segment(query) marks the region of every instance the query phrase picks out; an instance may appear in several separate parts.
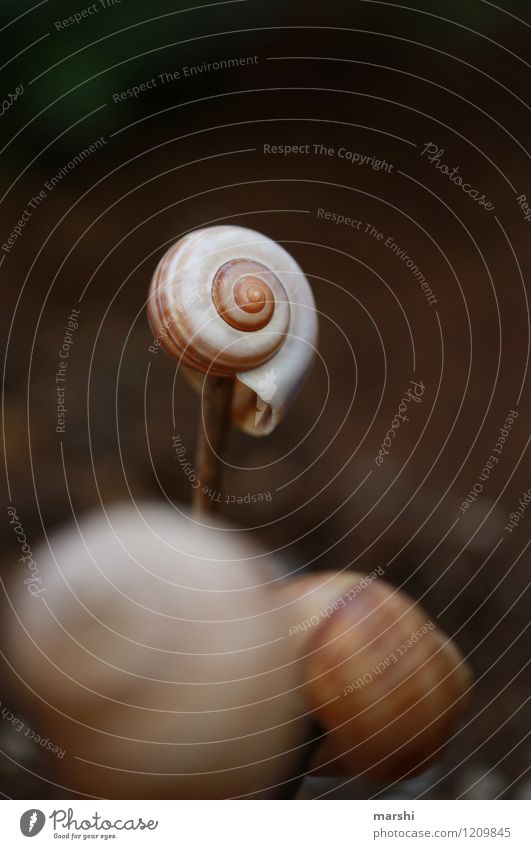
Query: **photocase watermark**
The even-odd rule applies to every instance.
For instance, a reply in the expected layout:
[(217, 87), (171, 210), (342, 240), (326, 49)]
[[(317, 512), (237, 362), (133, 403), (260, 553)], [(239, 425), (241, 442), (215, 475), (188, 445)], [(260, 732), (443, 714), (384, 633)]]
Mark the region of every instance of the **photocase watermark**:
[(249, 492), (244, 495), (240, 495), (225, 493), (219, 491), (202, 484), (195, 469), (187, 458), (187, 449), (178, 434), (172, 437), (172, 444), (176, 457), (181, 468), (188, 479), (193, 489), (200, 489), (202, 494), (207, 496), (213, 502), (231, 504), (248, 504), (266, 501), (272, 501), (272, 496), (270, 491), (254, 493)]
[(426, 278), (412, 258), (409, 255), (406, 250), (400, 247), (391, 236), (387, 235), (380, 231), (371, 223), (366, 223), (364, 232), (371, 238), (378, 242), (382, 243), (384, 247), (391, 251), (405, 265), (415, 278), (419, 284), (430, 307), (437, 304), (437, 300)]
[(31, 808), (24, 812), (20, 819), (20, 830), (25, 837), (32, 837), (38, 834), (46, 824), (47, 818), (50, 822), (54, 833), (54, 838), (85, 841), (97, 839), (104, 840), (116, 839), (121, 832), (154, 831), (158, 828), (159, 821), (154, 819), (144, 820), (142, 816), (130, 818), (109, 819), (97, 811), (89, 817), (75, 817), (73, 808), (63, 809), (54, 809), (47, 817), (45, 813), (39, 809)]
[(527, 196), (522, 192), (517, 198), (517, 203), (522, 213), (523, 217), (526, 222), (531, 223), (531, 205), (527, 202)]
[(55, 29), (59, 32), (72, 26), (77, 25), (96, 14), (102, 11), (121, 5), (122, 0), (97, 0), (89, 6), (77, 11), (68, 17), (62, 20), (58, 20), (54, 22)]
[[(49, 818), (52, 822), (54, 832), (62, 830), (68, 832), (64, 834), (57, 834), (53, 836), (66, 837), (73, 839), (83, 836), (83, 840), (88, 837), (92, 838), (109, 839), (117, 836), (110, 832), (156, 830), (158, 826), (158, 820), (151, 819), (146, 821), (141, 817), (126, 819), (109, 820), (96, 811), (90, 818), (75, 819), (73, 807), (68, 809), (56, 809), (50, 814)], [(82, 835), (75, 832), (87, 832)]]
[(28, 726), (9, 709), (4, 706), (0, 712), (0, 717), (5, 721), (12, 725), (18, 733), (24, 732), (24, 736), (31, 741), (38, 745), (43, 749), (48, 750), (62, 760), (65, 754), (65, 749), (62, 749), (47, 737), (41, 736)]
[(427, 279), (408, 253), (396, 243), (392, 237), (378, 230), (373, 224), (334, 210), (327, 210), (321, 207), (316, 210), (316, 218), (328, 222), (336, 226), (344, 226), (368, 236), (381, 244), (398, 258), (411, 272), (420, 287), (430, 307), (437, 304), (437, 299)]
[(17, 514), (16, 508), (12, 506), (7, 506), (7, 512), (10, 519), (10, 523), (21, 547), (22, 555), (18, 561), (27, 567), (31, 575), (24, 579), (24, 584), (27, 588), (31, 596), (38, 597), (45, 591), (37, 564), (33, 558), (32, 550), (27, 541), (27, 538), (20, 520)]
[(164, 339), (169, 335), (170, 329), (176, 322), (175, 316), (171, 315), (165, 318), (159, 333), (153, 340), (148, 349), (150, 353), (157, 354), (159, 351)]
[(322, 620), (330, 617), (334, 611), (345, 608), (348, 602), (353, 600), (358, 595), (368, 586), (384, 574), (384, 568), (378, 567), (377, 569), (364, 576), (349, 590), (344, 593), (336, 600), (326, 605), (319, 612), (290, 627), (288, 634), (290, 637), (309, 630), (313, 627), (317, 626)]
[(347, 216), (342, 213), (334, 211), (326, 210), (323, 208), (318, 208), (316, 212), (316, 217), (323, 220), (328, 221), (336, 225), (341, 225), (353, 228), (359, 231), (365, 226), (363, 221), (350, 216)]
[(423, 150), (421, 152), (421, 157), (426, 156), (431, 165), (433, 166), (450, 180), (453, 184), (457, 186), (481, 207), (490, 212), (495, 208), (493, 203), (487, 200), (484, 194), (480, 194), (479, 190), (472, 187), (470, 183), (464, 181), (459, 173), (460, 166), (449, 167), (442, 159), (445, 153), (444, 148), (440, 148), (436, 143), (430, 141), (425, 143)]
[(74, 342), (74, 334), (79, 325), (78, 319), (80, 314), (80, 310), (73, 307), (67, 321), (65, 327), (65, 333), (59, 353), (58, 369), (55, 376), (57, 402), (56, 415), (57, 419), (56, 430), (57, 433), (65, 433), (66, 429), (66, 415), (68, 411), (65, 397), (67, 372), (71, 348)]
[(88, 158), (103, 148), (107, 141), (104, 136), (100, 136), (96, 141), (92, 143), (77, 154), (63, 166), (59, 170), (56, 174), (49, 178), (44, 184), (46, 191), (50, 192), (60, 184), (65, 177)]
[(260, 59), (256, 54), (252, 56), (222, 58), (216, 61), (204, 62), (199, 65), (186, 65), (176, 69), (166, 70), (146, 80), (140, 82), (124, 90), (112, 94), (113, 103), (117, 103), (131, 99), (135, 99), (149, 91), (189, 78), (222, 70), (228, 70), (257, 65)]
[(513, 529), (517, 527), (523, 515), (531, 501), (531, 487), (528, 490), (524, 492), (519, 500), (519, 505), (514, 511), (510, 513), (509, 520), (505, 528), (508, 533), (512, 533)]
[(349, 684), (343, 690), (343, 697), (352, 694), (355, 690), (359, 690), (371, 683), (377, 677), (383, 673), (388, 667), (397, 663), (402, 656), (422, 639), (427, 633), (435, 628), (434, 622), (429, 621), (415, 631), (411, 633), (410, 637), (398, 648), (381, 661), (369, 671), (365, 673)]
[[(153, 340), (148, 349), (150, 353), (157, 354), (163, 344), (163, 340), (169, 335), (171, 335), (171, 329), (175, 324), (177, 319), (177, 315), (170, 314), (163, 322), (160, 330), (158, 334)], [(197, 303), (203, 296), (211, 293), (213, 287), (208, 283), (203, 283), (187, 295), (180, 303), (179, 307), (181, 311), (185, 311), (191, 306)]]
[(480, 474), (479, 473), (478, 479), (459, 507), (461, 513), (465, 513), (477, 499), (484, 489), (484, 485), (490, 478), (492, 472), (498, 463), (506, 441), (509, 436), (513, 423), (518, 416), (518, 412), (511, 409), (503, 426), (499, 430), (499, 434), (495, 445)]
[(351, 150), (343, 146), (337, 148), (319, 143), (289, 143), (277, 144), (263, 143), (263, 154), (287, 157), (292, 156), (314, 156), (332, 158), (337, 158), (361, 167), (366, 167), (376, 171), (392, 172), (394, 165), (385, 159), (378, 158), (374, 155)]
[(20, 822), (20, 829), (23, 835), (27, 837), (33, 837), (40, 833), (46, 822), (46, 816), (40, 809), (29, 809), (21, 815)]
[(44, 182), (44, 187), (28, 201), (17, 223), (6, 240), (2, 245), (2, 249), (5, 253), (9, 253), (23, 234), (24, 230), (36, 211), (42, 204), (48, 196), (62, 181), (68, 174), (89, 157), (98, 151), (107, 143), (105, 137), (101, 137), (78, 153), (65, 165), (61, 167), (57, 173)]
[(24, 92), (24, 87), (22, 83), (16, 86), (14, 93), (8, 93), (6, 97), (2, 101), (0, 104), (0, 117), (6, 115), (9, 110), (17, 100), (21, 97)]
[(377, 466), (382, 466), (384, 462), (384, 455), (388, 455), (394, 438), (397, 431), (403, 422), (410, 422), (406, 414), (408, 410), (408, 406), (411, 402), (420, 403), (425, 390), (425, 386), (422, 381), (418, 382), (410, 380), (411, 385), (405, 394), (401, 399), (398, 409), (391, 423), (391, 427), (387, 432), (386, 436), (375, 458), (375, 462)]
[(36, 209), (40, 206), (47, 196), (46, 190), (42, 190), (31, 198), (27, 204), (18, 221), (6, 241), (2, 245), (2, 250), (8, 254), (16, 242), (22, 235), (25, 228), (32, 217)]

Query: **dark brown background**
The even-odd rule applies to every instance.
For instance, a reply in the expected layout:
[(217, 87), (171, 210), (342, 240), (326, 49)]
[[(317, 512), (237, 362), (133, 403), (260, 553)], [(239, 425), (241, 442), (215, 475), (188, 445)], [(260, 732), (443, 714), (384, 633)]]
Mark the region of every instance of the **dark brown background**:
[[(530, 433), (529, 378), (525, 373), (529, 336), (524, 290), (511, 252), (495, 220), (419, 157), (423, 143), (432, 140), (445, 149), (445, 159), (492, 199), (525, 275), (529, 265), (529, 232), (501, 170), (520, 193), (529, 187), (529, 161), (520, 147), (529, 139), (529, 111), (521, 102), (529, 92), (529, 28), (485, 3), (418, 2), (414, 13), (391, 3), (240, 3), (134, 24), (175, 10), (175, 4), (127, 2), (61, 34), (52, 22), (75, 11), (72, 5), (51, 2), (0, 32), (1, 55), (12, 56), (47, 30), (52, 34), (4, 68), (2, 92), (23, 81), (26, 93), (1, 121), (2, 147), (21, 129), (1, 159), (3, 243), (32, 195), (77, 152), (104, 134), (106, 147), (73, 171), (46, 199), (1, 267), (7, 342), (5, 393), (6, 461), (14, 504), (32, 543), (73, 515), (104, 501), (150, 497), (188, 502), (190, 486), (172, 458), (173, 408), (177, 431), (193, 452), (198, 400), (162, 353), (152, 356), (144, 307), (150, 275), (166, 246), (187, 230), (218, 221), (252, 227), (285, 244), (309, 276), (321, 316), (320, 361), (287, 417), (272, 437), (258, 441), (232, 431), (226, 460), (247, 467), (270, 464), (263, 472), (228, 470), (223, 488), (230, 493), (271, 490), (273, 501), (265, 505), (228, 506), (223, 512), (240, 526), (252, 528), (266, 547), (283, 547), (288, 562), (311, 569), (384, 566), (388, 578), (422, 601), (469, 657), (477, 679), (469, 726), (453, 743), (429, 796), (523, 794), (528, 757), (527, 605), (522, 594), (529, 577), (529, 511), (511, 536), (502, 532), (508, 516), (531, 483), (527, 445)], [(48, 787), (27, 771), (50, 774), (33, 749), (16, 753), (12, 734), (1, 726), (0, 790), (9, 797), (44, 796)], [(372, 222), (411, 254), (435, 291), (441, 328), (412, 276), (396, 257), (362, 233), (316, 219), (318, 206)], [(402, 314), (377, 275), (396, 293), (409, 320), (425, 395), (382, 470), (373, 461), (413, 371), (410, 337)], [(183, 80), (116, 105), (112, 93), (180, 66), (256, 54), (258, 65)], [(67, 488), (55, 426), (55, 374), (65, 321), (88, 282), (69, 366), (67, 431), (63, 438)], [(263, 143), (340, 145), (394, 162), (393, 174), (357, 167), (337, 158), (264, 156)], [(474, 485), (524, 382), (518, 419), (481, 501), (448, 535), (464, 497)], [(5, 519), (3, 577), (14, 573), (18, 549)], [(29, 86), (27, 82), (45, 69), (101, 37)], [(322, 409), (329, 376), (330, 392), (323, 415), (309, 437), (298, 445)], [(334, 57), (350, 62), (301, 59), (268, 61), (271, 56)], [(507, 12), (526, 18), (526, 5), (504, 2)], [(2, 13), (9, 22), (21, 4), (3, 3)], [(11, 705), (8, 683), (0, 691), (2, 705)], [(372, 467), (373, 475), (357, 494), (351, 495)], [(296, 483), (277, 490), (303, 469), (308, 469)], [(106, 107), (72, 127), (80, 118), (106, 102)], [(370, 792), (354, 783), (346, 795)], [(214, 155), (250, 148), (257, 150), (208, 159)], [(149, 365), (146, 414), (143, 395)]]

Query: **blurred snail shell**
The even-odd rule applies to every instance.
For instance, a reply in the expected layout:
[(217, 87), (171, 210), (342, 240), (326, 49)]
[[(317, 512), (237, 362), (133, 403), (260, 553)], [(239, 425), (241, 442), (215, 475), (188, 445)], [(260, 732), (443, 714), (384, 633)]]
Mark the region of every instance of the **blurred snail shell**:
[[(189, 380), (200, 389), (203, 374), (236, 377), (232, 411), (233, 421), (253, 436), (271, 432), (281, 419), (287, 406), (305, 378), (312, 361), (317, 340), (317, 316), (310, 286), (298, 264), (278, 243), (255, 231), (237, 226), (215, 226), (197, 230), (183, 237), (168, 250), (159, 263), (152, 280), (148, 303), (148, 316), (153, 333), (167, 353), (182, 365)], [(261, 400), (266, 413), (256, 418), (257, 398)]]
[(67, 789), (54, 791), (62, 799), (72, 792), (104, 798), (179, 798), (274, 797), (300, 763), (306, 737), (306, 712), (293, 681), (280, 634), (284, 629), (275, 601), (275, 581), (280, 575), (278, 562), (260, 555), (244, 535), (199, 528), (174, 510), (150, 504), (110, 508), (105, 514), (89, 516), (50, 537), (35, 553), (44, 593), (33, 598), (19, 579), (9, 595), (18, 619), (10, 617), (7, 655), (18, 676), (13, 684), (21, 710), (26, 709), (32, 727), (65, 750), (63, 758), (49, 757), (56, 782)]
[(299, 675), (304, 695), (327, 736), (317, 751), (312, 766), (319, 774), (330, 775), (368, 773), (383, 780), (395, 780), (425, 768), (449, 738), (466, 706), (471, 683), (470, 670), (457, 648), (434, 624), (420, 606), (407, 596), (379, 579), (367, 583), (360, 574), (347, 573), (326, 582), (324, 574), (299, 579), (282, 590), (284, 596), (295, 600), (306, 627), (293, 639), (298, 640), (302, 669)]
[(65, 753), (61, 757), (48, 754), (47, 771), (59, 787), (51, 790), (62, 799), (71, 793), (108, 798), (183, 798), (272, 797), (303, 770), (312, 717), (328, 732), (317, 748), (313, 767), (330, 776), (368, 771), (385, 779), (400, 777), (411, 769), (421, 768), (449, 736), (463, 708), (471, 677), (457, 649), (436, 629), (430, 629), (393, 663), (384, 663), (430, 620), (414, 602), (379, 580), (363, 586), (361, 575), (322, 573), (285, 582), (282, 561), (264, 555), (243, 535), (199, 527), (169, 507), (150, 504), (114, 507), (80, 520), (51, 536), (34, 554), (39, 571), (39, 595), (29, 593), (19, 573), (9, 590), (10, 607), (4, 612), (5, 656), (14, 672), (9, 682), (9, 697), (41, 737), (48, 737)]

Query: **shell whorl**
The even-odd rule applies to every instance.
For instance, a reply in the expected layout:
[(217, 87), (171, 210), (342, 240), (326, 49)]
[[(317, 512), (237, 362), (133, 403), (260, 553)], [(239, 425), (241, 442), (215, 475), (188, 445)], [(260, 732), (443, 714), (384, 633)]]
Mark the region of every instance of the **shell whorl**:
[(249, 332), (260, 330), (268, 325), (278, 304), (283, 303), (287, 304), (287, 310), (283, 310), (285, 321), (284, 334), (289, 325), (289, 306), (286, 293), (278, 278), (265, 265), (243, 258), (227, 261), (214, 276), (212, 291), (213, 300), (219, 314), (230, 325), (238, 330)]
[(246, 431), (256, 435), (270, 432), (282, 417), (284, 409), (301, 384), (309, 368), (316, 344), (317, 324), (314, 302), (308, 282), (294, 259), (277, 243), (255, 231), (233, 226), (216, 226), (195, 231), (176, 242), (161, 259), (153, 277), (148, 303), (148, 316), (152, 330), (161, 347), (182, 365), (189, 380), (199, 389), (203, 374), (236, 377), (233, 405), (233, 420)]

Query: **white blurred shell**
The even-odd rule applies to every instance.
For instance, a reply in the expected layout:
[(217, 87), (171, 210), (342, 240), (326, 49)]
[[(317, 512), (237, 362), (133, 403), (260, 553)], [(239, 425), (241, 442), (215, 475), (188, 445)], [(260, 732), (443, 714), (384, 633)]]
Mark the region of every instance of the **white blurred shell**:
[[(234, 226), (215, 226), (194, 231), (175, 243), (161, 259), (153, 277), (148, 300), (148, 316), (155, 337), (170, 356), (176, 358), (195, 387), (200, 389), (204, 372), (236, 377), (233, 405), (233, 421), (251, 435), (268, 434), (275, 428), (306, 376), (312, 361), (317, 341), (317, 317), (312, 293), (307, 280), (299, 266), (286, 250), (269, 238), (253, 230)], [(224, 320), (216, 308), (212, 295), (212, 286), (217, 273), (224, 264), (237, 259), (247, 260), (265, 267), (264, 273), (256, 273), (272, 288), (274, 299), (273, 315), (266, 325), (256, 330), (241, 330)]]
[(218, 531), (202, 528), (168, 507), (139, 504), (93, 515), (57, 533), (35, 551), (42, 594), (32, 598), (19, 574), (8, 595), (19, 622), (11, 617), (8, 628), (8, 655), (17, 674), (17, 699), (34, 729), (66, 751), (63, 758), (49, 756), (55, 780), (67, 789), (56, 791), (61, 799), (71, 792), (114, 798), (194, 798), (274, 795), (278, 784), (291, 777), (301, 759), (306, 727), (304, 702), (296, 687), (286, 648), (285, 623), (276, 605), (279, 565), (256, 550), (242, 534), (226, 527)]

